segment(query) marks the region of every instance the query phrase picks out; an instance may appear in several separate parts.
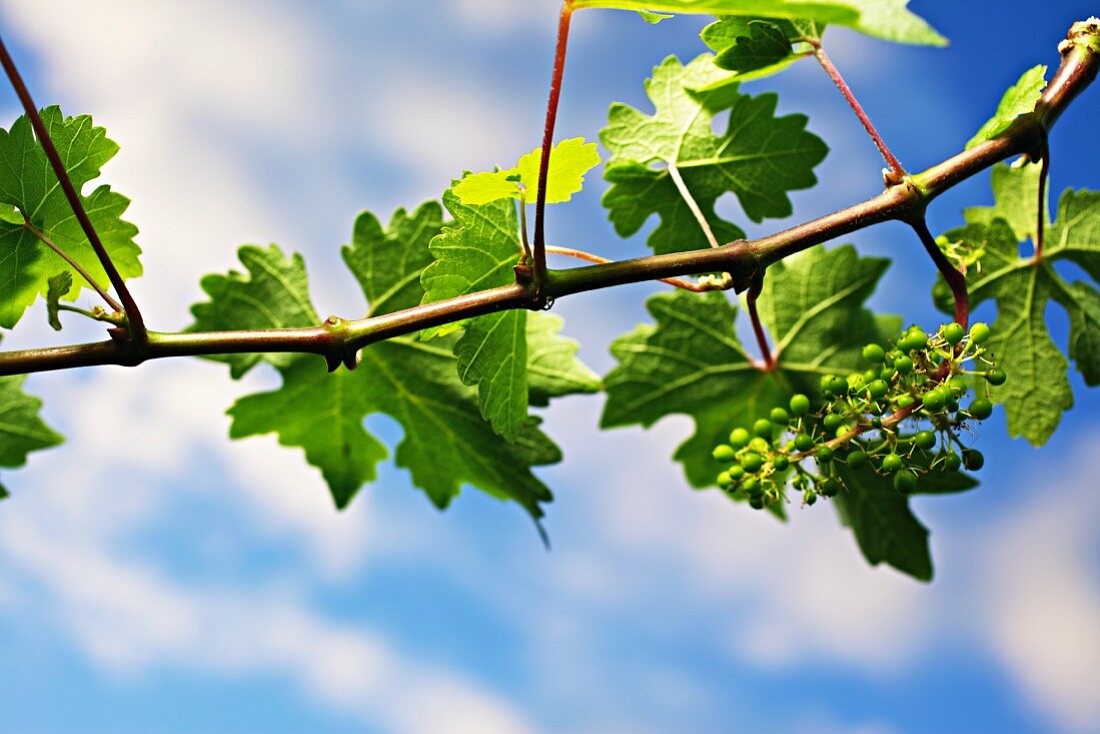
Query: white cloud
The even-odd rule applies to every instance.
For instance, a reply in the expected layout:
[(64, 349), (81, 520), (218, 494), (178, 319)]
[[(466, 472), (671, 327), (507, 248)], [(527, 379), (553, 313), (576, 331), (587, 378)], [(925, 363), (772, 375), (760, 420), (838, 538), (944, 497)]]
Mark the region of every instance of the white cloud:
[(1032, 496), (997, 524), (975, 550), (984, 561), (981, 583), (975, 587), (980, 600), (981, 628), (993, 652), (1010, 672), (1031, 703), (1062, 730), (1085, 732), (1100, 729), (1100, 697), (1096, 693), (1100, 674), (1100, 541), (1095, 530), (1100, 519), (1100, 494), (1096, 492), (1095, 447), (1100, 435), (1083, 435), (1071, 464), (1052, 479), (1037, 481)]
[(276, 673), (296, 682), (313, 697), (351, 715), (383, 726), (386, 730), (410, 734), (432, 734), (442, 730), (473, 733), (520, 734), (534, 731), (521, 715), (499, 697), (442, 668), (419, 664), (377, 635), (363, 629), (338, 625), (294, 603), (252, 590), (206, 591), (181, 587), (151, 567), (101, 554), (97, 548), (75, 546), (62, 536), (41, 533), (26, 522), (7, 521), (0, 548), (27, 573), (39, 579), (52, 620), (66, 629), (93, 659), (118, 672), (136, 674), (151, 665), (178, 665), (228, 676), (257, 672)]

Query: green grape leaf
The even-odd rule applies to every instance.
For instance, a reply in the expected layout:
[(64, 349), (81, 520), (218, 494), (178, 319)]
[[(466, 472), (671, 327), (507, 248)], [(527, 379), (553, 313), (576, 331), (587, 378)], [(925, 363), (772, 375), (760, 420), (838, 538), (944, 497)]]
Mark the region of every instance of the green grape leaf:
[[(777, 406), (784, 406), (794, 392), (815, 394), (821, 374), (847, 373), (860, 365), (862, 346), (869, 342), (882, 343), (901, 328), (900, 317), (874, 315), (863, 306), (887, 267), (887, 260), (859, 257), (851, 246), (826, 250), (819, 246), (769, 267), (758, 303), (762, 321), (771, 335), (777, 367), (769, 372), (754, 363), (735, 334), (736, 306), (720, 293), (693, 294), (681, 291), (651, 297), (646, 306), (655, 320), (615, 340), (611, 349), (619, 364), (604, 378), (608, 397), (600, 424), (606, 428), (628, 425), (650, 426), (668, 414), (686, 414), (695, 421), (695, 433), (676, 449), (674, 458), (683, 465), (689, 484), (697, 488), (714, 487), (719, 468), (710, 453), (736, 426), (748, 426)], [(837, 508), (871, 563), (885, 562), (919, 578), (931, 578), (927, 533), (908, 510), (908, 499), (872, 474), (870, 478), (853, 480), (837, 500)], [(935, 494), (964, 491), (977, 483), (962, 474), (932, 473), (921, 477), (917, 492)]]
[(27, 394), (23, 389), (25, 375), (0, 377), (0, 467), (18, 467), (24, 465), (30, 452), (49, 448), (60, 444), (64, 439), (47, 426), (38, 415), (42, 404), (40, 400)]
[[(602, 200), (618, 233), (624, 237), (635, 233), (654, 212), (661, 217), (661, 225), (649, 236), (648, 243), (657, 253), (706, 247), (707, 242), (673, 176), (677, 173), (722, 242), (744, 236), (734, 225), (722, 222), (713, 214), (716, 199), (728, 191), (736, 194), (747, 216), (757, 223), (765, 217), (785, 217), (793, 210), (786, 191), (810, 187), (817, 181), (811, 169), (824, 158), (827, 148), (819, 138), (805, 131), (806, 117), (799, 114), (775, 118), (776, 96), (768, 94), (753, 98), (730, 90), (718, 95), (701, 97), (684, 88), (685, 80), (697, 80), (703, 67), (714, 66), (711, 55), (702, 55), (685, 68), (674, 56), (666, 59), (646, 82), (646, 91), (656, 110), (652, 116), (622, 104), (611, 105), (608, 124), (599, 137), (611, 153), (604, 176), (613, 184)], [(714, 114), (728, 108), (731, 121), (727, 133), (716, 137), (711, 127)]]
[[(516, 166), (505, 170), (468, 174), (451, 188), (453, 192), (464, 205), (480, 205), (506, 198), (524, 199), (528, 204), (535, 204), (541, 158), (541, 148), (536, 148), (519, 159)], [(600, 163), (600, 157), (595, 143), (588, 143), (582, 138), (574, 138), (561, 141), (551, 149), (550, 162), (546, 193), (546, 204), (568, 202), (572, 195), (582, 189), (585, 174)]]
[[(1070, 320), (1068, 352), (1088, 385), (1100, 384), (1100, 296), (1092, 282), (1068, 282), (1054, 267), (1059, 260), (1070, 260), (1083, 268), (1094, 281), (1100, 280), (1100, 193), (1088, 191), (1067, 191), (1061, 198), (1055, 222), (1047, 230), (1042, 259), (1036, 263), (1032, 257), (1019, 256), (1019, 243), (1035, 231), (1037, 218), (1036, 166), (1020, 169), (998, 168), (994, 170), (995, 206), (967, 210), (968, 226), (944, 234), (946, 239), (984, 252), (978, 264), (966, 273), (972, 308), (988, 300), (996, 301), (997, 313), (988, 347), (998, 364), (1004, 368), (1010, 379), (1002, 386), (989, 388), (992, 399), (1005, 405), (1009, 433), (1042, 446), (1059, 425), (1062, 413), (1073, 406), (1073, 393), (1068, 377), (1068, 362), (1049, 334), (1045, 314), (1051, 300), (1066, 310)], [(940, 297), (936, 304), (947, 311), (951, 307)]]
[(658, 13), (645, 10), (639, 10), (637, 11), (644, 21), (649, 24), (656, 24), (663, 20), (673, 17), (671, 14)]
[(851, 528), (866, 560), (874, 566), (884, 562), (920, 580), (931, 581), (933, 574), (931, 557), (928, 547), (928, 531), (910, 511), (908, 498), (895, 490), (890, 477), (880, 476), (869, 470), (853, 471), (845, 465), (837, 465), (845, 489), (833, 499), (843, 524)]
[[(430, 252), (435, 259), (423, 272), (424, 303), (430, 303), (513, 283), (520, 247), (515, 204), (508, 198), (481, 205), (465, 205), (451, 189), (444, 194), (444, 204), (455, 219), (455, 225), (446, 228), (430, 242)], [(501, 435), (512, 442), (526, 424), (528, 411), (526, 311), (517, 309), (494, 313), (422, 331), (423, 338), (430, 338), (463, 328), (465, 332), (454, 346), (459, 376), (464, 384), (477, 386), (483, 415)]]
[(993, 117), (986, 122), (966, 145), (967, 149), (994, 138), (1006, 130), (1020, 116), (1033, 111), (1046, 85), (1045, 74), (1048, 68), (1044, 65), (1038, 65), (1025, 72), (1016, 83), (1006, 91)]
[(601, 421), (604, 428), (636, 424), (648, 427), (667, 414), (687, 414), (695, 420), (697, 433), (677, 450), (675, 458), (682, 463), (692, 487), (713, 487), (717, 471), (710, 453), (734, 427), (767, 415), (769, 408), (785, 403), (794, 392), (815, 392), (821, 374), (851, 371), (859, 363), (861, 346), (898, 330), (901, 321), (894, 317), (877, 319), (862, 306), (887, 265), (883, 260), (858, 257), (852, 247), (846, 246), (827, 251), (818, 246), (769, 268), (758, 307), (776, 345), (776, 370), (764, 371), (749, 356), (734, 330), (736, 307), (721, 293), (692, 294), (682, 291), (651, 297), (646, 306), (657, 323), (642, 326), (614, 341), (611, 352), (620, 362), (604, 379), (608, 398)]
[(946, 40), (922, 19), (907, 9), (908, 0), (658, 0), (652, 3), (641, 0), (572, 0), (571, 4), (574, 9), (587, 8), (610, 8), (630, 10), (647, 10), (674, 13), (688, 13), (794, 19), (805, 19), (848, 27), (870, 36), (900, 43), (940, 46), (946, 45)]
[(792, 44), (805, 34), (798, 32), (790, 21), (772, 21), (756, 19), (728, 18), (718, 21), (704, 29), (701, 35), (707, 44), (723, 44), (716, 48), (715, 65), (722, 69), (737, 72), (736, 79), (740, 81), (761, 78), (782, 70), (805, 54), (796, 53)]
[[(551, 500), (550, 492), (531, 472), (531, 467), (560, 461), (560, 450), (538, 430), (538, 419), (528, 417), (513, 444), (502, 439), (480, 416), (476, 391), (458, 380), (453, 335), (430, 345), (409, 335), (374, 344), (362, 350), (358, 370), (327, 373), (324, 361), (314, 355), (296, 355), (287, 362), (275, 364), (283, 379), (279, 390), (244, 396), (230, 409), (232, 438), (275, 432), (281, 444), (304, 449), (307, 461), (320, 469), (339, 508), (347, 505), (363, 484), (377, 478), (377, 465), (387, 454), (386, 448), (362, 426), (366, 416), (381, 412), (394, 418), (405, 432), (396, 449), (396, 465), (409, 469), (413, 480), (439, 508), (446, 507), (466, 482), (495, 497), (516, 500), (537, 520), (542, 514), (541, 504)], [(430, 256), (415, 252), (440, 231), (442, 219), (438, 204), (426, 204), (411, 215), (399, 210), (385, 231), (371, 214), (362, 214), (356, 223), (352, 244), (343, 250), (344, 258), (367, 298), (372, 316), (388, 313), (419, 303), (423, 295), (418, 279)], [(298, 258), (288, 259), (275, 247), (264, 250), (243, 247), (241, 253), (255, 259), (247, 266), (253, 277), (224, 277), (238, 289), (232, 300), (212, 299), (208, 320), (236, 329), (233, 318), (254, 318), (239, 302), (267, 298), (272, 320), (291, 326), (305, 326), (317, 323)], [(279, 297), (259, 273), (287, 274), (290, 283)]]
[[(26, 116), (20, 116), (7, 131), (0, 128), (0, 203), (6, 210), (0, 218), (0, 292), (6, 294), (0, 304), (0, 326), (12, 328), (38, 296), (49, 294), (49, 278), (62, 270), (72, 273), (71, 265), (44, 243), (47, 239), (77, 262), (101, 285), (110, 282), (70, 207)], [(119, 147), (107, 138), (103, 128), (94, 127), (89, 115), (65, 118), (57, 106), (41, 110), (42, 119), (78, 192), (99, 175), (101, 166), (115, 155)], [(130, 201), (103, 184), (81, 198), (90, 219), (115, 266), (124, 279), (141, 275), (140, 250), (133, 240), (138, 228), (121, 219)], [(88, 284), (78, 274), (68, 298), (75, 299)]]
[[(1031, 163), (1021, 166), (1009, 166), (1000, 162), (992, 168), (991, 176), (992, 186), (995, 193), (995, 205), (986, 207), (972, 207), (964, 210), (964, 217), (968, 223), (983, 224), (988, 225), (998, 218), (1005, 220), (1011, 227), (1019, 241), (1035, 238), (1038, 221), (1038, 198), (1041, 164)], [(1044, 225), (1049, 227), (1049, 216)]]
[(63, 271), (48, 279), (48, 289), (46, 298), (48, 321), (51, 327), (57, 331), (62, 331), (62, 326), (59, 316), (59, 302), (70, 290), (73, 284), (73, 277), (71, 272)]
[(577, 341), (558, 335), (564, 323), (557, 315), (541, 313), (529, 313), (527, 320), (527, 369), (530, 405), (546, 406), (551, 398), (574, 394), (599, 392), (602, 388), (602, 382), (599, 376), (576, 358), (578, 347)]
[[(265, 249), (249, 244), (239, 249), (240, 261), (248, 271), (247, 275), (231, 270), (226, 275), (210, 274), (201, 279), (201, 287), (211, 300), (190, 307), (196, 322), (189, 329), (197, 332), (239, 329), (276, 329), (318, 325), (320, 319), (313, 309), (308, 292), (308, 280), (303, 259), (299, 254), (285, 260), (276, 244)], [(237, 379), (261, 362), (266, 361), (280, 368), (289, 366), (297, 357), (290, 353), (234, 354), (213, 356), (208, 358), (229, 364), (233, 378)]]

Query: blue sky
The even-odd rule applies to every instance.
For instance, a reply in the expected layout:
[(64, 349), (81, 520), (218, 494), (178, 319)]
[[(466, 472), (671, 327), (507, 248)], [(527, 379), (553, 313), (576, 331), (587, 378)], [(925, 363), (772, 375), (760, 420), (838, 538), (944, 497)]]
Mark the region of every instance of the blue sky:
[[(0, 510), (0, 731), (25, 732), (792, 732), (809, 734), (1100, 731), (1100, 548), (1094, 460), (1100, 399), (1073, 376), (1078, 405), (1042, 451), (1006, 437), (999, 412), (979, 437), (989, 459), (978, 492), (916, 501), (930, 529), (938, 579), (930, 586), (866, 564), (828, 506), (797, 512), (786, 527), (710, 493), (692, 493), (669, 456), (691, 430), (687, 419), (667, 419), (649, 430), (596, 431), (602, 397), (566, 399), (545, 412), (548, 431), (565, 449), (566, 462), (541, 472), (558, 497), (546, 521), (555, 549), (547, 554), (518, 508), (469, 492), (440, 514), (391, 466), (342, 515), (335, 512), (319, 475), (271, 437), (228, 443), (225, 410), (236, 396), (278, 382), (271, 373), (232, 383), (218, 366), (195, 361), (32, 377), (28, 384), (69, 442), (3, 477), (14, 496)], [(354, 315), (363, 304), (337, 253), (362, 208), (381, 215), (437, 196), (453, 175), (508, 163), (539, 143), (557, 5), (549, 0), (174, 3), (11, 0), (0, 11), (0, 27), (41, 103), (92, 114), (123, 147), (104, 177), (134, 201), (129, 218), (141, 227), (147, 274), (133, 288), (155, 328), (184, 327), (203, 273), (233, 268), (239, 244), (275, 242), (306, 254), (319, 311)], [(902, 162), (916, 171), (960, 149), (1023, 69), (1058, 62), (1054, 48), (1070, 23), (1097, 12), (1086, 2), (913, 2), (953, 43), (947, 50), (897, 47), (834, 29), (825, 37), (831, 53)], [(558, 137), (595, 137), (613, 100), (647, 109), (641, 81), (664, 56), (701, 53), (698, 19), (679, 18), (651, 28), (631, 14), (591, 11), (576, 17)], [(798, 220), (877, 194), (881, 161), (820, 70), (805, 62), (749, 91), (777, 88), (783, 112), (804, 112), (833, 150), (816, 172), (830, 185), (793, 195)], [(885, 225), (852, 238), (864, 253), (897, 257), (873, 304), (929, 325), (937, 318), (925, 298), (934, 272), (907, 230)], [(590, 366), (606, 372), (610, 340), (646, 319), (647, 284), (568, 299), (557, 307)], [(1060, 120), (1052, 138), (1053, 188), (1100, 187), (1094, 129), (1100, 93), (1093, 88)], [(589, 187), (548, 222), (550, 240), (620, 258), (644, 253), (643, 237), (617, 241), (598, 202), (604, 183), (590, 176)], [(986, 176), (938, 200), (930, 213), (933, 231), (957, 225), (960, 207), (990, 200)], [(38, 310), (3, 341), (6, 348), (57, 341)], [(394, 423), (371, 417), (368, 425), (392, 441), (400, 435)], [(15, 99), (0, 94), (3, 120), (15, 118)], [(101, 338), (74, 324), (60, 338)], [(1052, 329), (1064, 339), (1064, 317), (1051, 313)], [(734, 200), (722, 210), (744, 225)], [(754, 234), (785, 226), (766, 221)]]

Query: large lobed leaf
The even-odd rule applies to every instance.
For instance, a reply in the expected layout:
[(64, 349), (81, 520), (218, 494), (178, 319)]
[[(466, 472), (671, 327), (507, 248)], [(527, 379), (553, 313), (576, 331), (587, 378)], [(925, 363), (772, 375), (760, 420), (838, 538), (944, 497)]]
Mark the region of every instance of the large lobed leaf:
[(1038, 219), (1037, 179), (1040, 166), (1033, 164), (1016, 170), (1001, 165), (993, 170), (995, 206), (966, 210), (967, 225), (944, 235), (951, 241), (984, 251), (978, 266), (966, 273), (973, 307), (992, 299), (998, 309), (989, 348), (1010, 377), (1004, 386), (991, 388), (992, 399), (1005, 405), (1009, 433), (1039, 446), (1047, 441), (1060, 423), (1062, 413), (1074, 405), (1067, 360), (1051, 337), (1044, 317), (1051, 300), (1061, 306), (1070, 317), (1069, 355), (1089, 386), (1100, 384), (1100, 294), (1090, 281), (1069, 282), (1054, 266), (1060, 259), (1078, 264), (1094, 281), (1100, 279), (1100, 192), (1066, 190), (1061, 198), (1055, 222), (1047, 229), (1042, 259), (1019, 255), (1020, 243), (1035, 236)]
[[(0, 128), (0, 294), (0, 325), (11, 329), (37, 297), (49, 293), (49, 279), (61, 272), (70, 272), (76, 277), (67, 297), (76, 298), (87, 284), (65, 261), (42, 242), (35, 229), (62, 249), (103, 285), (108, 284), (107, 276), (70, 207), (26, 116), (20, 116), (7, 131)], [(82, 189), (100, 174), (100, 168), (115, 155), (119, 147), (107, 137), (103, 128), (93, 126), (90, 116), (64, 117), (58, 106), (41, 110), (42, 119), (83, 202), (88, 215), (115, 266), (124, 278), (141, 275), (140, 250), (133, 240), (138, 228), (121, 218), (130, 201), (103, 184), (86, 195)]]
[(609, 8), (657, 11), (673, 13), (694, 13), (792, 19), (802, 19), (848, 27), (871, 36), (895, 42), (939, 46), (946, 44), (946, 40), (918, 16), (907, 9), (908, 0), (610, 0), (571, 0), (573, 8)]
[[(561, 460), (558, 448), (538, 430), (538, 419), (526, 418), (512, 443), (500, 437), (481, 417), (476, 390), (459, 380), (452, 336), (427, 344), (409, 335), (362, 349), (359, 369), (327, 373), (323, 359), (309, 355), (261, 357), (277, 366), (283, 381), (280, 389), (243, 397), (230, 409), (232, 438), (276, 432), (281, 444), (303, 448), (308, 462), (321, 470), (338, 507), (345, 507), (363, 484), (377, 478), (377, 463), (387, 456), (387, 449), (362, 426), (367, 415), (382, 412), (397, 420), (405, 434), (396, 449), (396, 464), (410, 470), (413, 482), (439, 507), (445, 507), (467, 483), (494, 496), (516, 500), (536, 519), (542, 515), (541, 504), (552, 499), (549, 491), (531, 472), (531, 467)], [(386, 230), (367, 212), (357, 220), (351, 245), (343, 249), (344, 258), (367, 298), (373, 316), (417, 305), (424, 295), (418, 279), (431, 257), (425, 244), (442, 229), (442, 212), (438, 204), (430, 203), (409, 214), (399, 209)], [(287, 259), (278, 248), (241, 248), (250, 276), (234, 274), (217, 281), (228, 287), (211, 289), (211, 300), (195, 308), (205, 323), (230, 328), (244, 327), (260, 312), (244, 304), (262, 302), (266, 319), (287, 326), (314, 326), (317, 317), (309, 301), (304, 270), (297, 258)], [(578, 378), (571, 363), (571, 344), (556, 336), (557, 323), (549, 322), (539, 330), (532, 372), (550, 373), (530, 380), (537, 401), (575, 389)]]
[[(850, 371), (859, 364), (861, 346), (894, 335), (901, 319), (874, 315), (863, 306), (886, 268), (886, 260), (858, 257), (850, 245), (829, 250), (818, 247), (769, 267), (759, 302), (761, 317), (775, 344), (776, 368), (768, 372), (753, 362), (735, 333), (736, 307), (721, 293), (693, 294), (681, 291), (655, 296), (646, 304), (656, 323), (641, 326), (614, 341), (611, 351), (620, 363), (604, 378), (608, 395), (601, 426), (651, 425), (666, 415), (686, 414), (695, 421), (695, 433), (674, 452), (693, 488), (714, 487), (717, 468), (711, 454), (733, 428), (767, 416), (772, 407), (785, 405), (794, 392), (815, 393), (821, 374)], [(918, 560), (928, 557), (926, 534), (908, 511), (907, 499), (890, 488), (892, 498), (883, 499), (879, 480), (852, 481), (838, 508), (871, 563), (883, 562), (923, 579), (932, 572)], [(921, 491), (951, 491), (940, 486), (957, 480), (923, 479)]]
[[(702, 55), (685, 67), (674, 57), (666, 58), (646, 83), (646, 91), (656, 110), (652, 116), (623, 104), (611, 105), (608, 124), (599, 137), (611, 154), (604, 176), (613, 184), (602, 200), (618, 233), (626, 237), (638, 231), (652, 214), (662, 219), (647, 241), (658, 253), (706, 247), (708, 243), (669, 169), (674, 166), (720, 243), (743, 237), (743, 231), (715, 215), (714, 206), (719, 196), (732, 191), (751, 220), (790, 215), (792, 208), (786, 192), (810, 187), (817, 181), (812, 171), (828, 151), (823, 141), (805, 130), (805, 115), (774, 116), (777, 98), (773, 93), (755, 97), (739, 94), (734, 86), (724, 85), (719, 92), (701, 93), (689, 90), (707, 86), (715, 73), (712, 55)], [(712, 128), (713, 115), (728, 109), (730, 123), (725, 135), (715, 135)]]

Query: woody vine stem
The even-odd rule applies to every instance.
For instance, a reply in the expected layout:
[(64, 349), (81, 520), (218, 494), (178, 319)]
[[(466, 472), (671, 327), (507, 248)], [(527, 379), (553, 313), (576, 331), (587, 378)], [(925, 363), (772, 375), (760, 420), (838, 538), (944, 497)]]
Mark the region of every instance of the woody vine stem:
[[(965, 325), (968, 313), (965, 279), (940, 252), (923, 220), (926, 208), (938, 195), (998, 162), (1020, 154), (1045, 163), (1047, 132), (1074, 98), (1094, 80), (1100, 67), (1100, 45), (1095, 38), (1070, 40), (1061, 44), (1062, 63), (1033, 111), (1017, 119), (1004, 133), (916, 174), (904, 174), (883, 144), (880, 148), (892, 167), (883, 194), (758, 240), (739, 240), (714, 248), (643, 257), (560, 270), (546, 268), (545, 211), (547, 165), (561, 90), (572, 7), (567, 1), (562, 11), (547, 113), (534, 224), (533, 269), (519, 267), (513, 284), (355, 321), (331, 317), (318, 326), (308, 328), (175, 333), (147, 331), (137, 305), (100, 242), (10, 55), (0, 40), (0, 59), (72, 208), (119, 298), (122, 311), (108, 341), (0, 353), (0, 376), (110, 364), (132, 366), (158, 358), (239, 353), (293, 352), (322, 354), (332, 370), (342, 364), (354, 370), (359, 350), (373, 343), (434, 326), (506, 309), (540, 309), (560, 298), (585, 291), (707, 272), (729, 273), (728, 285), (740, 292), (758, 285), (769, 265), (799, 251), (884, 221), (899, 220), (912, 226), (956, 296), (956, 320)], [(765, 362), (775, 359), (762, 343)], [(109, 305), (116, 307), (109, 295), (98, 288)], [(1036, 260), (1042, 257), (1041, 246), (1037, 243)]]

